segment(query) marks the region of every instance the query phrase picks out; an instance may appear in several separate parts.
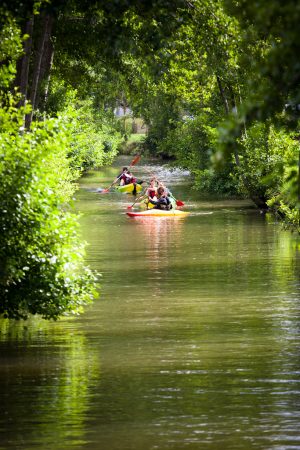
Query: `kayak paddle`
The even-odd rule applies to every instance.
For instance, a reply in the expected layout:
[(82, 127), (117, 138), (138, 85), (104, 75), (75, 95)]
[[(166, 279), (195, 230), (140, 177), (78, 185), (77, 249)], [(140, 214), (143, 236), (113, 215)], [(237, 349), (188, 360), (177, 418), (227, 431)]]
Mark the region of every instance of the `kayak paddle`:
[[(108, 193), (110, 189), (121, 177), (123, 173), (109, 186), (109, 187), (100, 191), (99, 193), (103, 194), (104, 193)], [(133, 166), (140, 160), (141, 156), (142, 155), (137, 155), (131, 162), (129, 166), (129, 167)]]
[(127, 209), (132, 209), (135, 204), (142, 198), (145, 196), (145, 193), (144, 193), (136, 199), (132, 205), (127, 206)]
[(132, 161), (129, 167), (130, 167), (134, 165), (141, 159), (141, 155), (137, 155)]
[(176, 202), (176, 206), (180, 207), (183, 206), (184, 206), (184, 202), (180, 201), (182, 200), (177, 200), (169, 190), (171, 196), (175, 201)]

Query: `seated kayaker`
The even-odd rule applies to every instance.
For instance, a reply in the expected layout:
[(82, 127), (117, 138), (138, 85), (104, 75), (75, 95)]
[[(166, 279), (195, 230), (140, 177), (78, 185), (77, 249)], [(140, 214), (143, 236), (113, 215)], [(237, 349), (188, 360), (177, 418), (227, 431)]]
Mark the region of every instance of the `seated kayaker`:
[(156, 178), (154, 177), (150, 180), (150, 184), (148, 188), (147, 188), (145, 193), (149, 199), (155, 199), (155, 198), (157, 195), (158, 182)]
[(126, 179), (125, 180), (125, 185), (131, 184), (132, 183), (136, 183), (137, 181), (136, 177), (129, 171), (127, 171), (127, 173), (125, 175)]
[(163, 188), (165, 192), (165, 193), (170, 201), (171, 205), (172, 205), (171, 207), (176, 209), (176, 205), (177, 203), (175, 198), (172, 193), (164, 184), (160, 182), (159, 186), (163, 187)]
[(160, 186), (157, 190), (157, 198), (156, 200), (149, 198), (149, 201), (150, 203), (155, 205), (154, 207), (155, 209), (159, 209), (168, 210), (172, 208), (172, 205), (167, 192), (166, 191), (163, 186)]
[(170, 196), (170, 190), (161, 182), (159, 182), (158, 185), (158, 187), (162, 187), (164, 191), (165, 195)]
[(112, 185), (117, 184), (115, 183), (119, 182), (119, 185), (124, 185), (127, 177), (126, 178), (127, 171), (128, 173), (128, 169), (127, 167), (123, 167), (121, 172), (114, 180)]
[(137, 192), (136, 187), (137, 189), (137, 184), (142, 185), (144, 182), (145, 181), (141, 179), (137, 179), (132, 173), (128, 171), (126, 175), (127, 177), (126, 185), (127, 184), (133, 184), (133, 192), (132, 190), (133, 195), (136, 195)]
[[(156, 198), (157, 192), (157, 187), (158, 183), (156, 178), (155, 177), (150, 180), (150, 184), (149, 185), (140, 196), (138, 199), (140, 202), (144, 202), (148, 209), (149, 201), (151, 199), (157, 200), (157, 196)], [(140, 185), (142, 182), (139, 181)]]
[(150, 180), (150, 184), (148, 188), (146, 189), (145, 194), (146, 199), (145, 202), (148, 208), (148, 205), (151, 199), (153, 200), (157, 200), (157, 194), (158, 182), (156, 178), (154, 177)]
[(133, 189), (133, 193), (135, 196), (136, 192), (136, 188), (137, 178), (133, 176), (133, 175), (130, 171), (126, 171), (128, 172), (125, 175), (126, 179), (125, 180), (125, 185), (131, 184), (131, 182), (134, 186)]
[(128, 185), (132, 183), (134, 185), (133, 190), (133, 194), (136, 194), (136, 186), (137, 184), (141, 184), (145, 181), (141, 180), (137, 180), (137, 178), (131, 173), (127, 167), (123, 167), (122, 172), (116, 177), (111, 186), (112, 186), (118, 182), (119, 185), (122, 186)]
[(134, 177), (132, 173), (126, 168), (126, 170), (121, 174), (120, 181), (120, 185), (122, 186), (127, 185), (132, 183), (136, 183), (137, 181), (136, 177)]

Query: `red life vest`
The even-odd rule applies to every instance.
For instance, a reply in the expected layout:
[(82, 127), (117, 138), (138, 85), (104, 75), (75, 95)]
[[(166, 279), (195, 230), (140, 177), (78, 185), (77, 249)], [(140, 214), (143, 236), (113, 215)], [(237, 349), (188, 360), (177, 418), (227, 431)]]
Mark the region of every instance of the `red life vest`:
[(121, 180), (125, 183), (123, 184), (128, 184), (127, 181), (127, 177), (125, 173), (124, 172), (120, 178), (120, 180)]
[(148, 195), (150, 198), (154, 198), (155, 195), (156, 197), (156, 189), (148, 188)]

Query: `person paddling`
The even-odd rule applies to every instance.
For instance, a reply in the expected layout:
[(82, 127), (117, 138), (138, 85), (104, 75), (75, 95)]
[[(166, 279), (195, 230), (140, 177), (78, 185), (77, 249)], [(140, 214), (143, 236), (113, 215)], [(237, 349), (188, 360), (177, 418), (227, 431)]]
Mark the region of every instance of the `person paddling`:
[(163, 186), (159, 186), (157, 190), (157, 200), (156, 200), (149, 198), (149, 201), (150, 203), (155, 205), (154, 208), (157, 209), (170, 210), (172, 207), (172, 205), (167, 192), (165, 188)]
[(127, 184), (126, 182), (128, 170), (128, 167), (124, 166), (126, 167), (123, 167), (121, 172), (115, 179), (112, 184), (114, 185), (115, 184), (119, 181), (119, 185), (122, 185)]
[[(130, 176), (132, 176), (132, 174), (128, 174), (129, 170), (127, 166), (126, 166), (122, 169), (121, 173), (117, 176), (109, 187), (104, 189), (99, 189), (100, 193), (105, 194), (103, 193), (108, 193), (113, 186), (119, 181), (119, 185), (129, 184), (130, 182)], [(135, 165), (140, 160), (141, 156), (142, 155), (136, 155), (132, 161), (131, 162), (129, 168)], [(143, 183), (143, 181), (139, 182), (137, 183)]]
[(147, 195), (148, 199), (153, 199), (157, 194), (157, 189), (159, 184), (157, 179), (155, 178), (157, 177), (153, 177), (150, 181), (150, 184), (148, 188), (147, 189), (145, 194)]
[(127, 167), (123, 167), (122, 171), (116, 178), (113, 183), (114, 184), (116, 184), (119, 180), (119, 185), (122, 186), (127, 185), (132, 183), (135, 184), (137, 183), (137, 180), (135, 176), (131, 173)]
[(149, 185), (144, 192), (138, 199), (140, 201), (144, 201), (148, 210), (148, 207), (150, 199), (158, 200), (157, 199), (157, 192), (158, 182), (156, 178), (154, 177), (150, 180), (150, 184)]

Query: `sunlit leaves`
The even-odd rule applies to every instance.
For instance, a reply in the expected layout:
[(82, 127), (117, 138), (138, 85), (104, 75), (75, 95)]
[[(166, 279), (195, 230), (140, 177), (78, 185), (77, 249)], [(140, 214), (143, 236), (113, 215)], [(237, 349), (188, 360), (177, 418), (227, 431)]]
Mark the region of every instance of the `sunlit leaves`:
[[(15, 64), (17, 59), (20, 55), (22, 51), (22, 46), (20, 36), (20, 31), (16, 24), (15, 20), (9, 16), (7, 16), (4, 23), (3, 27), (0, 27), (0, 90), (6, 89), (9, 87), (15, 76), (16, 70)], [(1, 15), (1, 8), (0, 10), (0, 17)]]
[[(2, 182), (0, 186), (1, 213), (0, 218), (1, 237), (0, 242), (0, 255), (1, 265), (0, 286), (1, 290), (0, 313), (8, 317), (26, 317), (30, 314), (39, 314), (46, 318), (56, 318), (64, 313), (78, 311), (81, 307), (92, 299), (94, 292), (93, 284), (94, 276), (84, 265), (83, 260), (84, 250), (79, 238), (76, 216), (64, 209), (76, 187), (72, 182), (76, 173), (70, 170), (67, 157), (68, 141), (64, 125), (58, 119), (39, 123), (34, 123), (30, 132), (19, 131), (18, 121), (9, 121), (11, 114), (11, 107), (0, 109), (5, 127), (0, 127), (0, 174)], [(20, 109), (19, 116), (24, 113)]]

